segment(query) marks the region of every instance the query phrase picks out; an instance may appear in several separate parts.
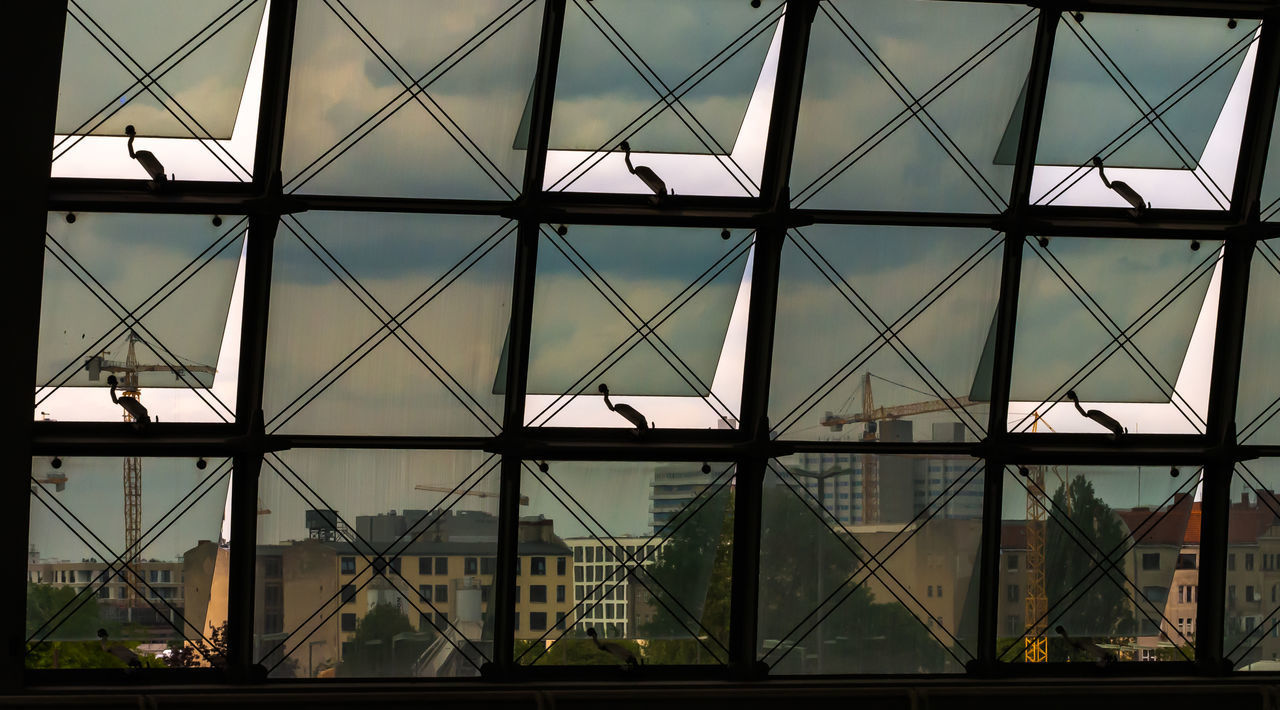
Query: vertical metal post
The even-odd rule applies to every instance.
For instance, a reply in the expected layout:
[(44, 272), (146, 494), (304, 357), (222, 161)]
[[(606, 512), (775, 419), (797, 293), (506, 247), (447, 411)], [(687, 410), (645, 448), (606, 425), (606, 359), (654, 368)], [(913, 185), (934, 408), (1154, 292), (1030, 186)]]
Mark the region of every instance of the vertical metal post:
[(250, 449), (235, 457), (232, 480), (231, 531), (227, 640), (230, 677), (241, 682), (255, 679), (253, 649), (255, 571), (256, 563), (258, 479), (262, 464), (264, 438), (262, 408), (273, 247), (278, 224), (281, 187), (278, 177), (282, 148), (288, 83), (297, 0), (272, 0), (268, 24), (263, 83), (254, 165), (254, 183), (264, 195), (258, 211), (250, 215), (247, 234), (236, 408), (237, 429), (249, 435)]
[[(1038, 20), (1034, 50), (1028, 77), (1018, 152), (1013, 176), (996, 319), (996, 334), (992, 371), (987, 441), (998, 452), (1007, 434), (1008, 402), (1010, 393), (1013, 350), (1025, 229), (1025, 215), (1029, 206), (1031, 186), (1051, 59), (1059, 16), (1056, 12), (1042, 10)], [(999, 598), (999, 561), (1004, 467), (1013, 463), (999, 456), (989, 456), (985, 462), (982, 546), (980, 550), (977, 672), (989, 673), (995, 670)]]
[(10, 364), (7, 369), (14, 386), (8, 388), (5, 422), (4, 470), (9, 471), (1, 497), (6, 501), (3, 517), (5, 569), (9, 569), (6, 599), (17, 600), (0, 625), (4, 642), (0, 649), (0, 691), (21, 688), (26, 644), (25, 588), (28, 538), (33, 402), (43, 274), (44, 240), (50, 169), (50, 148), (54, 134), (67, 2), (63, 0), (36, 3), (21, 10), (22, 19), (6, 23), (4, 44), (8, 50), (13, 96), (22, 96), (21, 107), (10, 107), (8, 123), (17, 139), (9, 142), (7, 163), (12, 179), (7, 214), (10, 238), (6, 250), (10, 268), (3, 287), (7, 313), (5, 328)]
[(513, 661), (516, 571), (515, 567), (519, 544), (519, 505), (523, 450), (518, 443), (524, 426), (526, 385), (540, 222), (536, 207), (541, 194), (566, 0), (548, 0), (545, 6), (531, 111), (530, 131), (521, 200), (522, 207), (515, 259), (504, 415), (499, 511), (499, 520), (493, 602), (489, 608), (494, 615), (494, 665), (499, 676), (511, 674)]
[(763, 483), (768, 463), (767, 445), (770, 441), (768, 401), (781, 252), (790, 209), (788, 185), (811, 25), (818, 4), (811, 0), (794, 0), (787, 4), (761, 183), (761, 197), (768, 217), (757, 227), (752, 269), (741, 408), (739, 420), (740, 434), (751, 441), (755, 453), (739, 461), (736, 478), (730, 637), (731, 666), (737, 676), (756, 675), (760, 541)]

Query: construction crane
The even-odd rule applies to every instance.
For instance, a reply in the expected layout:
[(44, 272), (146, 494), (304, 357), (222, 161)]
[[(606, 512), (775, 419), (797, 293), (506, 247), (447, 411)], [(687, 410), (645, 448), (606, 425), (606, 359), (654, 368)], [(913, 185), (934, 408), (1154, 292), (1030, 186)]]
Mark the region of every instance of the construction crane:
[[(447, 494), (456, 492), (462, 495), (470, 495), (483, 498), (498, 498), (499, 494), (473, 490), (461, 491), (457, 491), (453, 488), (422, 484), (415, 485), (415, 490), (438, 492)], [(529, 504), (529, 497), (521, 495), (519, 501), (519, 505), (526, 506)]]
[[(1047, 496), (1045, 485), (1047, 467), (1055, 476), (1064, 490), (1068, 515), (1070, 504), (1068, 473), (1057, 466), (1032, 466), (1025, 469), (1029, 482), (1026, 501), (1027, 577), (1024, 605), (1025, 620), (1029, 625), (1024, 637), (1024, 661), (1031, 663), (1047, 662), (1048, 603), (1047, 598), (1045, 548), (1046, 544)], [(1032, 432), (1037, 432), (1042, 419), (1038, 412), (1033, 412)]]
[[(140, 364), (136, 358), (135, 344), (142, 341), (132, 329), (127, 336), (127, 353), (124, 361), (113, 361), (105, 358), (109, 353), (105, 350), (85, 362), (84, 369), (88, 371), (90, 381), (97, 381), (103, 371), (119, 375), (120, 396), (140, 400), (139, 372), (172, 372), (179, 380), (183, 371), (190, 372), (217, 373), (214, 367), (196, 364), (177, 366), (166, 364)], [(130, 608), (137, 606), (137, 590), (141, 583), (140, 578), (134, 570), (133, 557), (142, 553), (139, 547), (141, 532), (141, 480), (142, 466), (140, 457), (125, 457), (123, 465), (125, 547), (123, 558), (126, 562), (126, 586), (128, 590), (128, 604)], [(133, 422), (133, 417), (126, 411), (123, 416), (125, 422)]]
[[(866, 424), (862, 439), (870, 441), (878, 438), (878, 422), (922, 414), (969, 407), (980, 403), (969, 400), (967, 396), (939, 399), (888, 407), (877, 407), (874, 400), (871, 382), (872, 373), (864, 372), (862, 379), (862, 412), (846, 414), (825, 413), (820, 423), (834, 432), (842, 431), (845, 424), (860, 423)], [(880, 522), (879, 469), (877, 455), (862, 454), (862, 462), (865, 523), (876, 523)]]

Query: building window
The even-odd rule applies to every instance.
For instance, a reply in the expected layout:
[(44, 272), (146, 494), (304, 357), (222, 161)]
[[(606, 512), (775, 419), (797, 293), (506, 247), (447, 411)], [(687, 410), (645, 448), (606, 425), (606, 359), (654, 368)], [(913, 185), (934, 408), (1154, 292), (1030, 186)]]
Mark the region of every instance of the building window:
[(1245, 601), (1250, 602), (1260, 601), (1260, 596), (1256, 594), (1254, 586), (1250, 585), (1245, 587)]
[(522, 574), (522, 558), (517, 557), (516, 562), (516, 575), (519, 576)]
[(1020, 598), (1018, 585), (1007, 585), (1007, 601), (1012, 602), (1017, 602)]
[(515, 613), (513, 621), (513, 629), (519, 632), (520, 628), (520, 613)]
[(566, 589), (565, 585), (557, 585), (556, 590), (556, 603), (564, 603), (566, 600)]
[(436, 575), (448, 575), (448, 557), (439, 557), (435, 558), (434, 569)]
[(530, 585), (529, 601), (532, 603), (545, 603), (547, 599), (547, 589), (545, 585)]
[(432, 562), (433, 558), (427, 557), (418, 557), (418, 571), (419, 575), (428, 575), (432, 574)]
[(565, 614), (563, 613), (557, 612), (556, 617), (556, 629), (561, 630), (565, 629)]
[(563, 557), (559, 557), (557, 560), (557, 569), (556, 574), (559, 576), (564, 576), (567, 571), (567, 558)]
[(263, 634), (277, 634), (283, 632), (283, 620), (281, 612), (269, 612), (264, 615), (263, 630)]
[(431, 603), (433, 600), (433, 589), (431, 585), (419, 585), (418, 589), (419, 591), (420, 600), (425, 603)]
[(356, 630), (357, 622), (357, 616), (353, 613), (343, 613), (341, 616), (341, 631), (346, 632), (353, 632)]
[(464, 559), (464, 574), (469, 575), (474, 575), (478, 574), (478, 562), (477, 558), (469, 557)]
[(933, 587), (934, 586), (930, 585), (927, 588), (927, 595), (930, 599), (934, 596), (933, 591)]
[(340, 558), (340, 570), (341, 574), (350, 575), (355, 574), (356, 570), (355, 557), (345, 556)]
[(1193, 570), (1197, 568), (1197, 557), (1195, 553), (1180, 553), (1178, 556), (1176, 566), (1177, 569), (1186, 569)]
[(434, 628), (431, 622), (431, 614), (426, 612), (419, 612), (419, 631), (424, 632), (435, 629)]
[(580, 601), (584, 599), (584, 585), (575, 585), (575, 601)]
[(1017, 636), (1022, 633), (1020, 617), (1016, 615), (1009, 615), (1007, 618), (1007, 635), (1012, 636)]
[(1228, 585), (1228, 600), (1232, 602), (1236, 601), (1236, 585)]
[(584, 567), (575, 567), (574, 578), (574, 582), (584, 582)]
[(482, 603), (486, 603), (490, 601), (491, 587), (486, 585), (481, 587), (481, 599)]
[(486, 557), (480, 559), (480, 574), (485, 575), (492, 575), (495, 573), (496, 559), (491, 557)]
[(1254, 568), (1254, 555), (1251, 553), (1246, 553), (1244, 557), (1244, 565), (1246, 571), (1252, 571)]
[(936, 596), (940, 599), (943, 595), (943, 589), (942, 585), (937, 585), (936, 590)]
[(1142, 570), (1160, 570), (1160, 557), (1159, 553), (1144, 553), (1142, 556)]
[(583, 547), (579, 546), (574, 548), (574, 559), (575, 563), (579, 563), (583, 562)]
[(595, 562), (595, 556), (596, 548), (592, 547), (587, 547), (585, 553), (586, 557), (585, 562), (590, 563)]
[(1229, 553), (1227, 559), (1227, 569), (1230, 571), (1234, 571), (1236, 568), (1236, 555), (1233, 553)]
[(546, 575), (546, 557), (532, 557), (530, 560), (530, 575)]
[(438, 627), (443, 628), (448, 625), (448, 616), (447, 612), (440, 611), (442, 612), (436, 612), (435, 616), (437, 625)]
[(98, 599), (106, 599), (110, 598), (110, 588), (106, 586), (98, 587), (97, 594)]
[(514, 601), (517, 604), (521, 602), (521, 588), (522, 587), (518, 586), (515, 588)]
[(267, 584), (264, 588), (264, 604), (271, 605), (278, 605), (282, 603), (282, 587), (278, 584)]
[(282, 561), (280, 557), (276, 556), (264, 557), (263, 566), (264, 577), (271, 578), (280, 578), (282, 575)]
[(344, 585), (341, 589), (341, 600), (343, 604), (351, 603), (355, 600), (356, 592), (354, 585)]
[(435, 585), (434, 589), (435, 603), (444, 603), (448, 602), (448, 586), (443, 584), (439, 585)]
[(1015, 554), (1009, 554), (1007, 557), (1007, 570), (1010, 572), (1017, 572), (1018, 570), (1019, 556)]
[(545, 612), (531, 612), (529, 615), (529, 622), (530, 630), (545, 630), (547, 623), (547, 616)]

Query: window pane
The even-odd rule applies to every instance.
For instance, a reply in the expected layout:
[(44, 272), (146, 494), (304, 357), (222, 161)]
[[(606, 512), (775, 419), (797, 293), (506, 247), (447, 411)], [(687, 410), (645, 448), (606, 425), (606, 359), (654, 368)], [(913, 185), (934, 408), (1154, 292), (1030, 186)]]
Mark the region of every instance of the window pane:
[(1280, 421), (1274, 416), (1280, 407), (1280, 373), (1274, 365), (1280, 355), (1280, 325), (1274, 305), (1280, 298), (1280, 256), (1273, 241), (1259, 241), (1256, 247), (1250, 272), (1248, 302), (1244, 327), (1239, 389), (1236, 408), (1236, 421), (1241, 443), (1265, 444), (1280, 442)]
[(788, 233), (782, 258), (770, 398), (770, 418), (775, 434), (794, 439), (818, 439), (843, 430), (842, 438), (912, 441), (959, 441), (981, 439), (987, 425), (987, 394), (976, 392), (979, 362), (998, 295), (1003, 237), (983, 230), (816, 225)]
[(1231, 487), (1229, 550), (1231, 554), (1247, 559), (1260, 552), (1264, 563), (1257, 565), (1241, 564), (1227, 570), (1227, 588), (1239, 590), (1227, 597), (1225, 608), (1224, 651), (1236, 670), (1272, 670), (1275, 666), (1275, 657), (1280, 651), (1280, 626), (1277, 622), (1278, 596), (1272, 561), (1279, 550), (1273, 527), (1280, 522), (1280, 500), (1276, 493), (1280, 488), (1280, 460), (1271, 457), (1236, 464)]
[(276, 242), (264, 406), (269, 432), (394, 435), (486, 435), (500, 429), (501, 397), (490, 392), (508, 324), (515, 225), (498, 217), (312, 212), (283, 219)]
[[(917, 0), (848, 0), (820, 5), (810, 39), (792, 175), (793, 205), (815, 208), (932, 211), (999, 212), (1007, 206), (1013, 169), (1001, 156), (1004, 126), (1013, 110), (1030, 61), (1038, 12), (1013, 5), (921, 2)], [(1016, 125), (1011, 148), (1017, 149)]]
[(522, 178), (525, 151), (514, 142), (536, 66), (537, 47), (543, 15), (542, 3), (496, 0), (420, 3), (409, 0), (394, 0), (377, 3), (301, 3), (295, 32), (282, 170), (287, 192), (415, 197), (503, 199), (517, 196)]
[[(31, 551), (27, 567), (26, 668), (123, 668), (127, 662), (110, 648), (120, 646), (146, 667), (180, 666), (188, 657), (194, 666), (215, 659), (214, 632), (226, 630), (229, 521), (222, 515), (230, 497), (231, 460), (209, 460), (206, 469), (198, 469), (193, 458), (66, 458), (55, 469), (48, 458), (32, 459), (29, 537)], [(167, 663), (156, 655), (169, 647), (187, 649)], [(99, 628), (109, 633), (105, 648), (98, 638)], [(210, 655), (199, 652), (202, 643)]]
[[(638, 154), (634, 162), (652, 167), (676, 194), (757, 195), (771, 93), (768, 79), (777, 64), (767, 58), (778, 34), (784, 4), (774, 0), (757, 9), (735, 0), (663, 0), (645, 3), (603, 0), (589, 3), (568, 3), (557, 78), (546, 185), (551, 190), (650, 192), (643, 181), (628, 174), (621, 155), (604, 156), (625, 139)], [(527, 141), (524, 126), (517, 142)]]
[[(739, 332), (730, 329), (731, 317), (746, 310), (744, 276), (754, 235), (742, 229), (725, 238), (715, 229), (572, 226), (565, 237), (546, 227), (540, 245), (530, 358), (528, 391), (536, 396), (528, 399), (526, 419), (535, 425), (632, 426), (625, 417), (609, 413), (600, 398), (599, 384), (607, 384), (611, 395), (631, 397), (626, 401), (659, 427), (726, 427), (735, 420), (741, 379), (740, 365), (731, 365), (725, 355), (735, 351), (745, 331), (745, 320)], [(503, 389), (506, 368), (495, 379), (495, 388)], [(635, 396), (680, 398), (667, 400), (639, 399)]]
[[(296, 449), (267, 456), (260, 478), (260, 496), (269, 513), (258, 519), (259, 556), (268, 551), (282, 558), (284, 571), (283, 600), (284, 632), (276, 635), (255, 631), (255, 658), (275, 677), (315, 677), (331, 669), (341, 677), (432, 675), (475, 677), (492, 652), (492, 623), (488, 620), (477, 578), (465, 574), (461, 558), (496, 554), (497, 541), (497, 498), (499, 458), (478, 452)], [(381, 564), (382, 574), (375, 574), (377, 560), (405, 557), (445, 560), (450, 556), (456, 561), (445, 569), (410, 565)], [(341, 556), (355, 556), (355, 577), (338, 575)], [(356, 614), (356, 628), (350, 633), (339, 628), (338, 612)], [(430, 659), (421, 660), (430, 647)]]
[[(1229, 119), (1223, 108), (1255, 39), (1258, 22), (1243, 20), (1228, 24), (1224, 19), (1087, 13), (1082, 21), (1065, 12), (1058, 25), (1039, 141), (1033, 201), (1041, 203), (1130, 206), (1123, 198), (1106, 188), (1098, 176), (1090, 174), (1092, 157), (1100, 155), (1109, 169), (1107, 178), (1123, 180), (1153, 206), (1223, 209), (1228, 206), (1244, 113)], [(1244, 105), (1247, 85), (1242, 84), (1240, 97), (1231, 97)], [(1151, 169), (1177, 170), (1164, 176)], [(1082, 114), (1081, 105), (1097, 108)]]
[[(235, 365), (238, 359), (238, 328), (227, 328), (233, 303), (238, 307), (237, 276), (247, 220), (230, 217), (215, 227), (210, 216), (149, 214), (49, 213), (47, 223), (36, 390), (36, 411), (55, 419), (119, 421), (123, 412), (106, 391), (109, 376), (116, 376), (124, 393), (134, 381), (151, 418), (167, 421), (227, 421), (234, 417)], [(225, 374), (219, 377), (220, 356), (225, 351), (230, 360), (221, 364)], [(178, 388), (181, 392), (153, 392), (165, 388)]]
[(1179, 586), (1195, 586), (1198, 572), (1194, 569), (1178, 569), (1175, 561), (1179, 553), (1199, 549), (1199, 504), (1194, 502), (1201, 475), (1194, 466), (1107, 467), (1062, 465), (1009, 468), (1004, 477), (1002, 550), (1024, 549), (1028, 559), (1026, 599), (1002, 604), (1001, 615), (1019, 617), (1021, 630), (998, 641), (1000, 661), (1080, 661), (1195, 660), (1193, 630), (1174, 621), (1195, 615), (1195, 603), (1172, 592)]
[(1189, 374), (1209, 371), (1216, 301), (1205, 308), (1221, 252), (1219, 242), (1053, 238), (1044, 245), (1033, 239), (1025, 241), (1011, 389), (1010, 431), (1025, 431), (1045, 420), (1038, 430), (1108, 432), (1103, 425), (1082, 417), (1066, 396), (1073, 390), (1088, 411), (1092, 402), (1131, 433), (1202, 432), (1208, 393), (1207, 383)]
[[(967, 456), (928, 458), (856, 455), (859, 465), (847, 472), (809, 470), (805, 466), (807, 455), (770, 462), (766, 475), (762, 514), (758, 656), (775, 674), (959, 672), (976, 651), (978, 562), (983, 488), (982, 464)], [(857, 496), (848, 510), (823, 500), (843, 481), (849, 481)], [(930, 472), (940, 466), (946, 473)]]
[[(648, 665), (724, 664), (728, 659), (728, 616), (732, 555), (732, 499), (729, 488), (735, 469), (731, 464), (710, 462), (711, 473), (703, 473), (698, 463), (551, 462), (545, 474), (531, 463), (524, 468), (521, 492), (530, 497), (524, 520), (537, 520), (543, 532), (570, 546), (602, 545), (598, 562), (573, 563), (574, 574), (586, 567), (588, 584), (574, 586), (574, 598), (537, 605), (540, 612), (566, 614), (566, 629), (528, 629), (518, 632), (515, 653), (519, 664), (558, 665), (622, 665), (626, 661), (596, 647), (586, 634), (594, 628), (598, 641), (617, 644)], [(635, 553), (616, 559), (615, 545), (649, 543), (664, 550), (662, 560)], [(614, 589), (622, 589), (609, 625), (584, 621), (605, 619), (605, 601)], [(568, 584), (567, 576), (545, 579), (548, 585)]]

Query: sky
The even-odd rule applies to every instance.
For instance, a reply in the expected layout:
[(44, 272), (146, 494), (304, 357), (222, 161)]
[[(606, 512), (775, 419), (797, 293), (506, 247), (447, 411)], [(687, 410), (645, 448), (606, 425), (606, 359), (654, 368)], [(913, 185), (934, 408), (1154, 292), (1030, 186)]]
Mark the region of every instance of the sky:
[[(493, 430), (467, 408), (501, 419), (501, 394), (494, 389), (506, 329), (513, 236), (494, 240), (494, 249), (446, 288), (421, 290), (501, 225), (495, 219), (389, 215), (365, 218), (305, 212), (280, 231), (271, 316), (265, 414), (281, 432), (483, 434)], [(300, 8), (284, 155), (285, 182), (302, 192), (493, 198), (511, 196), (493, 181), (519, 184), (525, 152), (512, 143), (527, 103), (540, 11), (493, 3), (432, 8), (431, 41), (407, 41), (392, 6), (372, 5), (360, 17), (386, 50), (377, 58), (328, 9), (307, 4)], [(811, 401), (804, 397), (877, 336), (865, 318), (917, 317), (894, 341), (930, 369), (950, 395), (968, 394), (998, 294), (1000, 250), (993, 251), (930, 308), (912, 310), (915, 299), (992, 237), (988, 233), (907, 228), (811, 227), (802, 232), (832, 263), (819, 270), (792, 241), (784, 252), (771, 421), (792, 421), (781, 437), (833, 437), (816, 423), (824, 410), (844, 411), (864, 370), (906, 386), (877, 385), (877, 404), (900, 404), (936, 397), (914, 368), (888, 349), (844, 370), (848, 378)], [(1034, 34), (1016, 7), (881, 3), (842, 7), (897, 73), (895, 89), (929, 97), (931, 113), (995, 185), (1007, 184), (1009, 168), (981, 159), (993, 155), (1015, 106)], [(736, 2), (734, 19), (756, 28), (742, 55), (685, 100), (732, 157), (685, 154), (687, 139), (668, 120), (636, 134), (636, 162), (653, 168), (677, 194), (742, 195), (744, 181), (759, 180), (781, 32), (770, 4), (758, 11)], [(695, 397), (634, 395), (628, 388), (673, 386), (644, 345), (598, 379), (662, 428), (721, 426), (739, 407), (752, 263), (745, 254), (710, 287), (658, 333), (688, 357), (719, 403)], [(1134, 317), (1149, 303), (1124, 304), (1119, 284), (1140, 283), (1152, 300), (1199, 259), (1211, 264), (1196, 287), (1137, 339), (1186, 400), (1183, 410), (1204, 417), (1217, 299), (1216, 244), (1194, 254), (1178, 245), (1121, 261), (1104, 244), (1058, 240), (1049, 250), (1096, 290), (1108, 310)], [(902, 108), (874, 71), (850, 68), (851, 51), (834, 22), (819, 17), (811, 49), (793, 179), (796, 191)], [(908, 122), (803, 206), (992, 210), (991, 206), (916, 123)], [(615, 230), (571, 226), (565, 243), (583, 251), (605, 279), (647, 318), (705, 265), (730, 252), (745, 234), (721, 242), (718, 230), (672, 230), (636, 248), (638, 236)], [(548, 237), (539, 263), (532, 373), (550, 384), (567, 382), (631, 330), (552, 250)], [(608, 146), (612, 128), (655, 100), (630, 67), (598, 52), (589, 20), (574, 13), (567, 25), (569, 47), (557, 91), (552, 146)], [(1037, 277), (1028, 251), (1015, 362), (1015, 392), (1041, 393), (1102, 346), (1104, 333), (1053, 279)], [(209, 282), (184, 293), (194, 307), (170, 328), (222, 334), (221, 342), (198, 347), (218, 364), (211, 392), (234, 410), (243, 270), (223, 260)], [(671, 38), (650, 32), (642, 12), (605, 10), (669, 85), (713, 55), (728, 38), (696, 40), (701, 16), (675, 17)], [(1249, 49), (1234, 80), (1206, 86), (1206, 91), (1227, 91), (1196, 171), (1230, 184), (1255, 54)], [(592, 192), (646, 192), (616, 151), (582, 170), (588, 151), (559, 149), (548, 154), (546, 186)], [(102, 135), (62, 145), (53, 175), (146, 177), (118, 136)], [(1217, 208), (1189, 171), (1112, 168), (1107, 176), (1127, 181), (1157, 206)], [(247, 166), (252, 160), (266, 26), (259, 27), (230, 137), (216, 143)], [(526, 400), (531, 424), (626, 427), (595, 395), (565, 399), (535, 393)], [(235, 179), (238, 170), (224, 167), (193, 139), (146, 137), (136, 147), (152, 150), (179, 179)], [(121, 413), (100, 388), (65, 387), (37, 393), (36, 418), (113, 421)], [(1196, 429), (1172, 403), (1093, 403), (1138, 432), (1190, 432)], [(180, 388), (147, 387), (141, 400), (160, 421), (220, 421), (196, 393)], [(412, 479), (431, 484), (435, 471), (470, 471), (469, 453), (450, 462), (402, 463), (420, 472), (382, 491), (343, 490), (344, 501), (368, 513), (395, 502)], [(153, 245), (161, 259), (103, 276), (106, 254), (86, 265), (112, 292), (170, 272), (183, 252)], [(1010, 425), (1029, 426), (1033, 410), (1052, 431), (1102, 431), (1066, 406), (1042, 406), (1037, 400), (1010, 403)], [(946, 91), (927, 90), (1001, 25), (1015, 28), (989, 59)], [(414, 101), (354, 144), (342, 137), (402, 102), (400, 82), (428, 76), (430, 100)], [(1087, 175), (1053, 203), (1125, 206), (1095, 175)], [(69, 484), (91, 500), (118, 497), (118, 478), (86, 476)], [(450, 391), (418, 368), (435, 357), (473, 400), (464, 407)], [(347, 285), (338, 282), (310, 253), (312, 235), (352, 272)], [(458, 151), (450, 117), (495, 161), (479, 167)], [(491, 27), (494, 38), (462, 56), (446, 53), (482, 27), (490, 14), (508, 20)], [(1041, 164), (1034, 173), (1033, 195), (1045, 194), (1069, 169)], [(353, 367), (302, 408), (310, 384), (335, 365)], [(320, 455), (307, 464), (318, 478), (341, 476), (353, 466)], [(870, 310), (860, 315), (826, 279), (851, 282)], [(1087, 96), (1089, 78), (1067, 73), (1062, 96)], [(407, 339), (386, 338), (379, 321), (400, 313)], [(49, 232), (74, 245), (75, 228), (52, 215)], [(85, 519), (109, 525), (116, 506), (88, 506)], [(156, 464), (146, 467), (144, 490), (166, 491)], [(208, 73), (172, 80), (185, 91), (214, 81)], [(49, 541), (48, 554), (75, 557), (76, 544)], [(1098, 375), (1122, 384), (1138, 370), (1113, 368)], [(989, 113), (991, 121), (957, 121), (977, 106)], [(1100, 399), (1116, 389), (1100, 378), (1092, 389)], [(662, 239), (687, 251), (673, 264)], [(355, 365), (343, 356), (362, 347), (370, 354)], [(1216, 106), (1213, 97), (1192, 96), (1191, 104)], [(477, 90), (476, 76), (503, 77)], [(280, 522), (282, 539), (301, 528)], [(47, 283), (62, 276), (47, 264)], [(673, 279), (677, 265), (694, 270)]]

